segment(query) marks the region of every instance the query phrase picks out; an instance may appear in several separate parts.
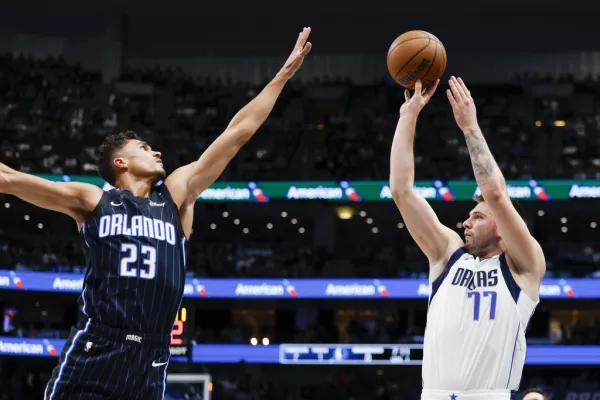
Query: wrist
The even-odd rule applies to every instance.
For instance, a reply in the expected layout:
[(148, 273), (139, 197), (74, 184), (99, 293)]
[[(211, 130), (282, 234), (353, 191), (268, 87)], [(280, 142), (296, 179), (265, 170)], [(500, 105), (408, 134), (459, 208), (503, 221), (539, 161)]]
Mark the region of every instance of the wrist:
[(483, 135), (481, 130), (478, 125), (474, 125), (476, 126), (473, 126), (462, 129), (464, 135), (472, 135), (474, 136)]
[(276, 81), (284, 84), (289, 80), (290, 80), (293, 75), (293, 74), (288, 71), (284, 70), (286, 69), (281, 69), (276, 75), (274, 79), (273, 78), (274, 83)]
[(405, 119), (409, 119), (414, 120), (416, 121), (419, 115), (420, 111), (412, 110), (406, 110), (400, 112), (400, 118)]

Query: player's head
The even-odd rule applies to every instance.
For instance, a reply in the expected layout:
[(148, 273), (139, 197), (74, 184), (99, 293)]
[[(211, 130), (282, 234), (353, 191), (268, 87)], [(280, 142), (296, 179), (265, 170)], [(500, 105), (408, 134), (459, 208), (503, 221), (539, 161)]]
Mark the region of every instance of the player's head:
[(127, 131), (108, 135), (103, 143), (99, 148), (97, 154), (97, 162), (100, 176), (113, 186), (120, 175), (128, 173), (138, 178), (145, 179), (149, 178), (155, 181), (162, 179), (165, 175), (165, 171), (161, 160), (160, 159), (161, 153), (152, 150), (148, 144), (143, 141), (137, 134), (131, 131)]
[[(501, 243), (502, 237), (490, 208), (486, 202), (482, 195), (477, 195), (473, 198), (477, 204), (471, 211), (468, 218), (464, 221), (463, 225), (465, 229), (465, 246), (468, 252), (475, 256), (483, 256), (494, 252), (501, 248)], [(511, 199), (511, 201), (517, 210), (520, 211), (519, 205)]]
[(522, 400), (546, 400), (546, 396), (544, 392), (541, 389), (537, 388), (531, 388), (526, 390), (525, 390), (522, 397)]

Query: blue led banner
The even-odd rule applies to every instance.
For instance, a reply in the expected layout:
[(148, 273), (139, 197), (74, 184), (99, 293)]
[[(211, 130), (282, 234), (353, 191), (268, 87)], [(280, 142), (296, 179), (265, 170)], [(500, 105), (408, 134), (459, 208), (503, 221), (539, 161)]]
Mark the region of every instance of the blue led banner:
[[(255, 363), (328, 365), (422, 365), (422, 345), (374, 344), (347, 345), (343, 344), (283, 344), (278, 346), (226, 345), (195, 345), (192, 350), (192, 362), (211, 363), (236, 363), (240, 362)], [(528, 346), (525, 364), (530, 365), (600, 365), (600, 346)]]
[[(387, 299), (427, 299), (430, 292), (427, 279), (256, 279), (205, 279), (187, 278), (184, 296), (188, 298), (226, 298), (263, 299), (267, 298), (288, 299), (323, 299), (344, 298)], [(14, 271), (0, 270), (0, 289), (51, 292), (81, 292), (84, 278), (84, 274)], [(600, 299), (600, 279), (570, 278), (572, 279), (544, 279), (540, 289), (540, 298), (569, 299)]]
[(62, 339), (34, 339), (26, 338), (0, 337), (0, 356), (26, 356), (49, 357), (54, 357), (58, 358), (65, 344), (66, 340)]
[[(192, 345), (191, 363), (237, 363), (241, 362), (269, 364), (352, 365), (421, 365), (424, 346), (416, 344), (359, 344), (355, 345), (339, 344), (288, 344), (265, 346), (214, 344)], [(528, 346), (526, 365), (600, 365), (600, 346), (550, 346)], [(59, 358), (66, 341), (65, 339), (44, 339), (0, 337), (0, 356), (30, 356)], [(171, 361), (186, 362), (186, 357), (180, 357)]]

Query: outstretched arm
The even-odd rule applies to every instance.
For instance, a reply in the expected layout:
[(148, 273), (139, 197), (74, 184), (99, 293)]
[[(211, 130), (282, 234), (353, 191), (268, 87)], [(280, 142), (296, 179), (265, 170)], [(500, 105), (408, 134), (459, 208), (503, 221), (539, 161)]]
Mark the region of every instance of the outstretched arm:
[(312, 46), (308, 39), (311, 29), (305, 27), (298, 38), (293, 51), (283, 67), (272, 81), (249, 103), (235, 115), (225, 130), (208, 148), (197, 161), (176, 170), (166, 179), (165, 183), (171, 192), (176, 203), (180, 207), (184, 204), (194, 203), (199, 195), (218, 178), (231, 160), (245, 143), (252, 137), (269, 115), (285, 85), (288, 81), (301, 66), (305, 56), (310, 52)]
[(90, 184), (71, 182), (55, 182), (20, 172), (0, 163), (0, 193), (10, 194), (39, 207), (63, 213), (75, 219), (80, 228), (85, 219), (85, 215), (92, 212), (102, 197), (103, 190)]
[(462, 80), (452, 77), (450, 81), (451, 90), (447, 90), (447, 95), (452, 106), (457, 123), (464, 133), (473, 168), (474, 174), (482, 194), (493, 214), (506, 248), (507, 253), (516, 265), (519, 274), (532, 278), (539, 283), (544, 275), (546, 267), (544, 255), (540, 245), (530, 233), (525, 222), (514, 207), (507, 192), (505, 179), (492, 154), (477, 121), (475, 104), (468, 89)]
[(394, 200), (412, 237), (420, 248), (430, 261), (430, 281), (435, 280), (441, 273), (446, 263), (454, 251), (464, 243), (457, 233), (442, 225), (429, 203), (414, 190), (414, 162), (413, 145), (417, 118), (420, 111), (433, 95), (438, 84), (421, 95), (422, 87), (419, 81), (415, 89), (415, 93), (411, 99), (408, 91), (404, 92), (406, 100), (400, 111), (401, 116), (398, 123), (392, 145), (390, 164), (390, 186)]

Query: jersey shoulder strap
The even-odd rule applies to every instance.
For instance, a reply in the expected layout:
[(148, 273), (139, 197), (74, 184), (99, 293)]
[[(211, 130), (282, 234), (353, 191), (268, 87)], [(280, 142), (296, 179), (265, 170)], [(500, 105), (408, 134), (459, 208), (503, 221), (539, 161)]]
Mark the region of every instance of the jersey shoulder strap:
[(154, 189), (155, 193), (158, 193), (160, 197), (161, 196), (164, 201), (166, 201), (169, 206), (169, 207), (173, 207), (174, 209), (178, 210), (178, 208), (169, 190), (163, 181), (157, 185), (156, 185)]
[(97, 218), (101, 217), (104, 213), (103, 211), (111, 201), (111, 195), (108, 191), (104, 191), (100, 199), (93, 210), (85, 215), (84, 221), (84, 225), (88, 224)]
[(452, 267), (463, 255), (467, 253), (466, 247), (462, 246), (454, 251), (450, 258), (446, 264), (441, 274), (432, 282), (431, 287), (431, 292), (429, 300), (429, 304), (430, 304), (438, 290), (449, 273)]
[(184, 231), (179, 212), (179, 209), (172, 196), (169, 190), (163, 181), (154, 187), (153, 192), (154, 201), (165, 202), (170, 211), (173, 215), (174, 219), (177, 221), (177, 225), (183, 234)]

